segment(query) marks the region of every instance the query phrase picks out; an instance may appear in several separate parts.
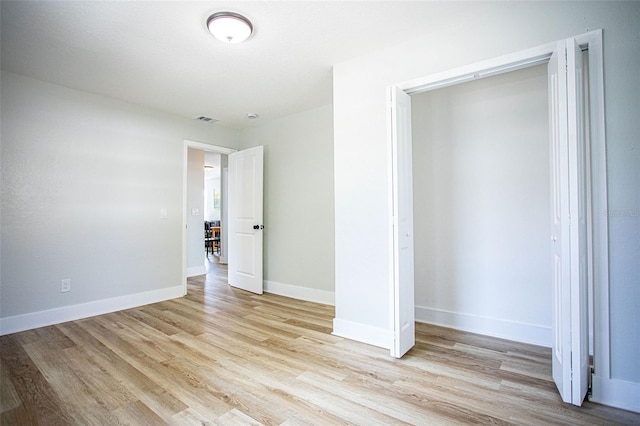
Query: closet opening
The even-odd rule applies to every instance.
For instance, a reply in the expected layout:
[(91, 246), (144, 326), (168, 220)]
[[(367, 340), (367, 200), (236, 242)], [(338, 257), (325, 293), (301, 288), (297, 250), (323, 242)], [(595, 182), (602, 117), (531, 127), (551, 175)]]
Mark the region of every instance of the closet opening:
[[(415, 343), (415, 320), (552, 347), (553, 377), (564, 401), (581, 406), (590, 380), (589, 353), (593, 353), (596, 366), (608, 367), (607, 333), (593, 339), (608, 321), (608, 296), (607, 219), (592, 212), (606, 211), (606, 162), (605, 157), (602, 54), (602, 31), (598, 31), (389, 87), (390, 229), (390, 316), (392, 332), (391, 356), (400, 357)], [(436, 107), (428, 104), (440, 96)], [(451, 86), (448, 93), (436, 91)], [(483, 77), (501, 76), (495, 81)], [(526, 77), (514, 81), (516, 74)], [(425, 115), (423, 107), (433, 112)], [(498, 97), (489, 93), (497, 89)]]
[(414, 297), (416, 321), (423, 322), (550, 347), (552, 315), (551, 308), (552, 287), (549, 245), (550, 178), (547, 67), (543, 64), (511, 72), (447, 87), (411, 96), (412, 125), (414, 262)]

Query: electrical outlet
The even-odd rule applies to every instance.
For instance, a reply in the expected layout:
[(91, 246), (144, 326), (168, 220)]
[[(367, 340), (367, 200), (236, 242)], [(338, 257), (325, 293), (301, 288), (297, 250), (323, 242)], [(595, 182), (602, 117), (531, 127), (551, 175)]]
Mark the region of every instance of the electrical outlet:
[(61, 287), (60, 292), (69, 292), (71, 289), (71, 280), (69, 279), (65, 279), (61, 280)]

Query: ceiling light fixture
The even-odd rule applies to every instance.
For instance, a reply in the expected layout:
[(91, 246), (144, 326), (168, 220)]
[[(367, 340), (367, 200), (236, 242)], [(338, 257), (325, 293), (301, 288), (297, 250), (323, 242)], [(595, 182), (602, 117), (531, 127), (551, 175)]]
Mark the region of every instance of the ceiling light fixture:
[(250, 21), (245, 17), (239, 14), (232, 12), (219, 12), (210, 16), (207, 21), (207, 26), (212, 35), (221, 41), (232, 44), (233, 43), (240, 43), (246, 40), (253, 33), (253, 27)]

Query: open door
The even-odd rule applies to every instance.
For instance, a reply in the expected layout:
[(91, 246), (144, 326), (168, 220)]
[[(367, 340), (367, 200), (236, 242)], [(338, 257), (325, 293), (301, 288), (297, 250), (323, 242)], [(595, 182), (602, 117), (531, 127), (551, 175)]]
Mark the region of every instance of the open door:
[(228, 245), (229, 258), (228, 263), (228, 275), (229, 285), (258, 294), (263, 294), (263, 146), (258, 146), (249, 149), (229, 154), (229, 170), (228, 215), (229, 220)]
[(413, 183), (412, 160), (411, 107), (411, 100), (408, 94), (396, 87), (391, 87), (390, 99), (392, 107), (391, 112), (391, 149), (393, 209), (393, 233), (392, 240), (393, 262), (392, 268), (394, 281), (391, 311), (392, 311), (393, 343), (391, 347), (391, 356), (399, 358), (415, 345), (414, 265), (413, 222)]
[(572, 352), (573, 377), (572, 388), (572, 404), (580, 406), (584, 400), (588, 391), (590, 370), (589, 363), (588, 320), (588, 249), (587, 196), (586, 157), (584, 115), (584, 73), (582, 51), (574, 39), (568, 39), (567, 44), (567, 70), (568, 110), (570, 193), (570, 213), (572, 218), (577, 218), (571, 224), (571, 294)]
[(551, 181), (551, 241), (553, 289), (553, 304), (552, 375), (563, 400), (578, 406), (582, 404), (588, 388), (589, 365), (588, 361), (587, 298), (587, 240), (585, 155), (583, 118), (582, 54), (574, 39), (558, 42), (558, 47), (552, 55), (548, 65), (549, 85)]

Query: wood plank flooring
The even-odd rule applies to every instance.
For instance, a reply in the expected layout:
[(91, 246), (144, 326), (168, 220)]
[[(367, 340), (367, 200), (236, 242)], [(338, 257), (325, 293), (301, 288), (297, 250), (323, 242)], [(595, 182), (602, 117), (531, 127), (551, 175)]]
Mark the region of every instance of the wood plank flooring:
[(80, 425), (188, 425), (192, 424), (263, 425), (490, 424), (640, 424), (640, 415), (587, 402), (579, 409), (561, 402), (550, 376), (550, 350), (418, 323), (416, 346), (401, 360), (389, 358), (388, 351), (331, 335), (334, 307), (269, 295), (256, 296), (227, 286), (225, 269), (215, 266), (208, 275), (189, 279), (188, 297), (86, 319), (0, 337), (1, 424)]

